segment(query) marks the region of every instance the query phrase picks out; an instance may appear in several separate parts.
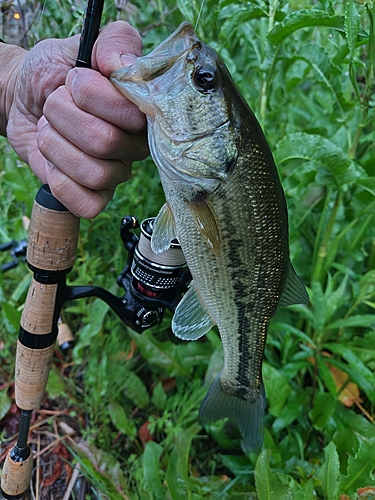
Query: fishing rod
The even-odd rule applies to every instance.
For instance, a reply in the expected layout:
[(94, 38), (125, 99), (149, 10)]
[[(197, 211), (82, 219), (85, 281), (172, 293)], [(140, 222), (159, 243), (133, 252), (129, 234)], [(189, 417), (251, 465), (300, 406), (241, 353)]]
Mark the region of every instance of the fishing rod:
[[(32, 411), (40, 406), (45, 390), (51, 366), (58, 331), (57, 324), (62, 304), (62, 292), (64, 287), (66, 274), (72, 269), (75, 260), (79, 229), (79, 219), (68, 211), (51, 193), (48, 185), (44, 185), (37, 193), (33, 207), (29, 231), (29, 241), (27, 249), (27, 262), (34, 274), (29, 289), (22, 315), (16, 354), (15, 396), (17, 405), (21, 411), (19, 432), (17, 442), (6, 458), (1, 479), (1, 488), (4, 499), (21, 499), (29, 488), (33, 465), (32, 452), (27, 442)], [(104, 0), (88, 0), (80, 42), (80, 46), (76, 66), (91, 67), (91, 54), (94, 42), (98, 34)]]
[[(21, 499), (29, 488), (33, 466), (33, 456), (27, 441), (33, 410), (40, 407), (50, 372), (58, 331), (58, 322), (63, 305), (69, 300), (95, 296), (105, 301), (126, 325), (139, 332), (160, 323), (166, 308), (173, 312), (191, 280), (191, 276), (179, 244), (176, 240), (171, 244), (171, 248), (161, 255), (154, 255), (150, 245), (154, 218), (145, 219), (140, 225), (135, 216), (127, 216), (122, 219), (120, 230), (121, 239), (128, 254), (127, 264), (117, 280), (118, 285), (125, 289), (125, 295), (120, 298), (102, 288), (94, 286), (67, 286), (66, 277), (74, 265), (79, 233), (79, 219), (53, 196), (48, 185), (42, 185), (35, 198), (30, 224), (26, 258), (28, 266), (33, 273), (22, 315), (17, 346), (15, 378), (15, 399), (20, 412), (20, 422), (17, 442), (6, 457), (1, 478), (1, 492), (6, 500)], [(76, 66), (90, 68), (92, 48), (98, 35), (104, 0), (88, 0), (80, 43)], [(140, 238), (133, 231), (140, 226)]]

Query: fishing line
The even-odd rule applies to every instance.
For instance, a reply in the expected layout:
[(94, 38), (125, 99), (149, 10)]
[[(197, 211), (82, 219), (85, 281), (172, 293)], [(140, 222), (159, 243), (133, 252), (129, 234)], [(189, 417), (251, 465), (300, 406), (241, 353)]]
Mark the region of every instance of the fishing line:
[(198, 15), (198, 16), (195, 26), (194, 31), (196, 31), (200, 20), (201, 15), (205, 1), (206, 0), (202, 0), (200, 8)]

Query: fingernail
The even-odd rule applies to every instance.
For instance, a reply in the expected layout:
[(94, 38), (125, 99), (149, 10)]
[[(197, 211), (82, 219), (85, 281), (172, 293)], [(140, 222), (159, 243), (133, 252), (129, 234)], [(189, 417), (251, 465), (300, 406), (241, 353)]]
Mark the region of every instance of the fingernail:
[(76, 68), (72, 68), (67, 74), (65, 82), (65, 86), (71, 93), (74, 81), (78, 74)]
[(137, 59), (136, 56), (129, 54), (122, 54), (120, 57), (121, 61), (124, 66), (129, 66), (133, 64), (136, 60)]

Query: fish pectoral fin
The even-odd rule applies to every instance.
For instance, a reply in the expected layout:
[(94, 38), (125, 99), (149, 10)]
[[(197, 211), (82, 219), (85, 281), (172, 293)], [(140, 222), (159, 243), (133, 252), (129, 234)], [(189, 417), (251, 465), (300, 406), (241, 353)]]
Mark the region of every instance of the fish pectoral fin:
[(174, 218), (171, 210), (168, 204), (166, 202), (160, 210), (154, 222), (153, 231), (151, 239), (151, 247), (152, 251), (156, 254), (160, 254), (168, 250), (170, 246), (172, 240), (176, 238), (175, 233), (175, 229)]
[(302, 304), (309, 303), (310, 299), (305, 287), (301, 280), (298, 276), (294, 269), (292, 264), (290, 263), (289, 271), (286, 284), (279, 303), (277, 307), (282, 307), (294, 304)]
[(203, 197), (199, 196), (194, 201), (189, 203), (188, 206), (192, 215), (196, 225), (205, 241), (217, 258), (221, 255), (221, 246), (219, 230), (214, 216), (211, 210), (205, 201)]
[(184, 340), (197, 340), (208, 332), (215, 324), (207, 312), (195, 288), (194, 282), (191, 282), (190, 287), (179, 303), (175, 311), (172, 321), (172, 330), (175, 336)]

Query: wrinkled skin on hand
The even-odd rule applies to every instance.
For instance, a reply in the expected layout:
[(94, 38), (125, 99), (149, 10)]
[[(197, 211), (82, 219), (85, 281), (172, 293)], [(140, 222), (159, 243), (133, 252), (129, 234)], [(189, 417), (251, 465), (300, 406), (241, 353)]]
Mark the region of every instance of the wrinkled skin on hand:
[(80, 217), (92, 218), (102, 211), (113, 196), (116, 186), (130, 177), (132, 161), (145, 158), (148, 154), (145, 117), (135, 105), (125, 99), (113, 86), (108, 79), (111, 72), (132, 63), (136, 57), (141, 55), (142, 45), (139, 33), (126, 23), (119, 21), (102, 28), (94, 47), (92, 57), (92, 69), (74, 68), (78, 50), (79, 36), (61, 40), (53, 39), (40, 42), (26, 55), (19, 70), (14, 96), (8, 117), (7, 134), (10, 143), (22, 160), (26, 161), (42, 182), (49, 184), (52, 192), (71, 212)]

